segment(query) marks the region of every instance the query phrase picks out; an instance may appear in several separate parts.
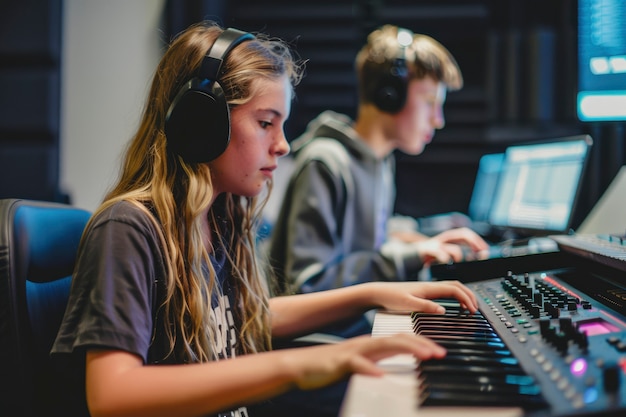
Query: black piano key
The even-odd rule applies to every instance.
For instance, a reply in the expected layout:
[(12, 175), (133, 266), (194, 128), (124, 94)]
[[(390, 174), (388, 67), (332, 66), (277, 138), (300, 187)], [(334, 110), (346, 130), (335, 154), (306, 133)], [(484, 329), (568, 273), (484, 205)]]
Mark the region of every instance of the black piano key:
[(418, 370), (427, 377), (429, 373), (443, 373), (457, 375), (467, 373), (482, 375), (525, 375), (525, 373), (521, 367), (517, 366), (504, 365), (494, 366), (484, 366), (461, 364), (453, 364), (449, 365), (438, 361), (428, 361), (420, 363)]
[(497, 333), (496, 333), (490, 328), (485, 327), (481, 328), (470, 327), (458, 326), (447, 328), (443, 328), (439, 326), (422, 326), (415, 329), (417, 334), (422, 334), (426, 332), (433, 333), (442, 334), (482, 334), (489, 335), (494, 337), (498, 337)]
[(465, 394), (488, 395), (509, 395), (532, 396), (540, 395), (541, 393), (540, 387), (536, 385), (528, 386), (493, 384), (468, 384), (460, 382), (437, 382), (437, 383), (430, 381), (425, 382), (423, 390), (428, 392), (437, 391), (441, 391), (456, 392)]
[(445, 357), (438, 360), (436, 362), (448, 364), (455, 364), (464, 365), (469, 364), (479, 366), (518, 366), (519, 364), (518, 360), (513, 357), (493, 357), (473, 355), (456, 355), (448, 353)]
[[(465, 375), (458, 375), (454, 377), (453, 381), (465, 384), (481, 384), (504, 385), (531, 387), (536, 387), (536, 379), (527, 374), (515, 375), (489, 375), (467, 374)], [(450, 375), (431, 373), (427, 375), (421, 375), (420, 379), (432, 384), (450, 382)]]
[(476, 329), (492, 329), (492, 326), (488, 323), (471, 322), (465, 321), (451, 322), (423, 321), (416, 321), (413, 327), (414, 330), (424, 328), (437, 328), (443, 330), (450, 328), (456, 328), (458, 327)]
[(443, 390), (426, 389), (421, 393), (420, 400), (421, 406), (481, 406), (485, 407), (496, 406), (500, 407), (505, 406), (510, 407), (515, 406), (526, 409), (532, 409), (543, 408), (548, 405), (542, 395), (504, 394), (483, 393), (471, 392), (458, 392)]
[(438, 344), (446, 348), (472, 348), (488, 350), (487, 349), (499, 350), (506, 349), (506, 345), (500, 340), (479, 341), (475, 340), (462, 339), (442, 336), (438, 335), (429, 337)]
[(452, 315), (448, 316), (444, 315), (424, 315), (422, 316), (415, 316), (411, 319), (414, 323), (421, 322), (435, 322), (444, 324), (449, 323), (481, 323), (489, 325), (489, 322), (484, 318), (480, 316), (472, 316), (464, 317), (456, 315)]
[(450, 340), (452, 339), (461, 341), (462, 340), (467, 340), (470, 338), (478, 343), (489, 343), (487, 342), (501, 343), (502, 341), (496, 334), (483, 332), (450, 332), (442, 333), (434, 330), (432, 331), (423, 331), (416, 334), (430, 338), (434, 340)]
[(476, 356), (499, 357), (511, 357), (512, 355), (511, 351), (504, 349), (482, 348), (474, 347), (476, 348), (460, 348), (451, 343), (449, 347), (446, 347), (447, 355), (461, 355)]
[(457, 299), (449, 298), (447, 299), (438, 299), (432, 300), (443, 306), (447, 309), (452, 308), (460, 309), (460, 305)]
[(456, 306), (450, 305), (442, 305), (445, 309), (445, 313), (430, 313), (418, 312), (414, 312), (411, 314), (418, 315), (431, 315), (440, 314), (438, 315), (445, 314), (459, 314), (474, 315), (478, 314), (479, 315), (483, 315), (479, 311), (474, 313), (468, 312), (470, 311), (463, 308), (462, 308), (457, 304)]
[(437, 318), (454, 319), (479, 320), (486, 320), (482, 314), (474, 314), (459, 312), (461, 311), (456, 312), (447, 312), (442, 314), (422, 313), (412, 313), (411, 317), (413, 321), (422, 319), (425, 320)]

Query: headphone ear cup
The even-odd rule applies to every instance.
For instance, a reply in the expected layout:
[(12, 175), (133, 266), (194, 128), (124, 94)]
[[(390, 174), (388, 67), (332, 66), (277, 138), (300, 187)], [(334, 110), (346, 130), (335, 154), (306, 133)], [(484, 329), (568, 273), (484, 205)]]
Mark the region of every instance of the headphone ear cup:
[(405, 105), (408, 87), (406, 77), (399, 74), (390, 73), (380, 78), (379, 83), (374, 96), (374, 104), (382, 111), (389, 113), (398, 113)]
[(229, 109), (222, 89), (218, 82), (212, 82), (195, 78), (185, 84), (178, 93), (171, 105), (166, 116), (165, 129), (168, 149), (190, 163), (203, 163), (212, 161), (225, 151), (230, 141), (230, 118)]

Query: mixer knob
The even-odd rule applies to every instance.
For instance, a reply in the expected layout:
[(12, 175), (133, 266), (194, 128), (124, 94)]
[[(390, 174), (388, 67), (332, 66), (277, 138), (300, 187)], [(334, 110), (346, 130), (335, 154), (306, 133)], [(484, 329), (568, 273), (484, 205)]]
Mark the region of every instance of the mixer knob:
[(581, 332), (576, 333), (574, 337), (574, 341), (578, 344), (581, 349), (585, 351), (587, 350), (589, 344), (587, 335), (585, 331), (581, 331)]
[(614, 393), (618, 391), (620, 384), (620, 375), (621, 369), (616, 365), (611, 365), (604, 368), (603, 373), (603, 387), (606, 392)]
[(540, 329), (541, 336), (545, 339), (549, 341), (551, 341), (555, 331), (554, 327), (551, 326), (551, 322), (549, 318), (544, 318), (539, 321)]
[(561, 332), (555, 332), (553, 338), (552, 342), (553, 344), (559, 352), (563, 353), (567, 352), (568, 347), (569, 343), (569, 339), (565, 333)]
[(550, 302), (545, 300), (544, 305), (544, 310), (553, 318), (558, 318), (559, 316), (559, 309), (556, 307)]
[(580, 299), (577, 297), (572, 296), (568, 296), (567, 299), (568, 303), (570, 302), (574, 302), (576, 304), (580, 304)]
[(529, 312), (532, 318), (539, 318), (541, 313), (539, 305), (535, 304), (531, 304), (529, 308)]
[(554, 318), (559, 318), (560, 314), (560, 310), (556, 307), (553, 307), (552, 311), (550, 313), (551, 317)]
[(563, 333), (567, 335), (571, 335), (573, 334), (575, 330), (572, 323), (572, 318), (570, 317), (562, 317), (559, 319), (560, 329)]

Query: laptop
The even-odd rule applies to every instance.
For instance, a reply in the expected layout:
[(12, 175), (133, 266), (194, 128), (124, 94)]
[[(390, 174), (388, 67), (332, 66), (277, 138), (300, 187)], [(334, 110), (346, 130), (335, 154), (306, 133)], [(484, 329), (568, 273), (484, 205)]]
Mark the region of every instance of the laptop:
[[(467, 221), (464, 225), (472, 228), (482, 235), (498, 236), (502, 239), (535, 237), (569, 232), (572, 222), (585, 170), (593, 141), (589, 135), (579, 135), (553, 139), (536, 143), (508, 146), (503, 154), (485, 154), (480, 161), (468, 209)], [(420, 227), (425, 227), (430, 232), (444, 231), (442, 219), (459, 213), (446, 213), (419, 219)]]
[(468, 208), (468, 215), (472, 223), (470, 226), (480, 234), (486, 234), (489, 229), (489, 222), (491, 209), (498, 185), (499, 178), (502, 171), (505, 158), (505, 153), (485, 154), (480, 159), (478, 168)]
[[(548, 235), (569, 233), (592, 143), (591, 137), (587, 134), (553, 139), (545, 142), (510, 146), (505, 150), (492, 198), (486, 197), (490, 201), (486, 223), (490, 228), (490, 236), (498, 236), (500, 240), (494, 240), (486, 259), (431, 266), (431, 276), (443, 278), (477, 276), (485, 278), (492, 275), (504, 274), (503, 268), (517, 269), (528, 268), (525, 272), (533, 271), (533, 266), (544, 267), (555, 260), (551, 255), (558, 253), (558, 246)], [(533, 262), (525, 255), (539, 255)]]
[(418, 220), (421, 232), (428, 235), (434, 235), (454, 227), (458, 227), (465, 226), (473, 229), (482, 235), (486, 235), (490, 227), (488, 223), (490, 210), (504, 159), (504, 153), (484, 154), (480, 159), (467, 212), (467, 214), (456, 212), (452, 212), (439, 214), (423, 217)]
[(579, 135), (546, 142), (511, 146), (506, 149), (504, 159), (492, 203), (488, 216), (488, 223), (493, 227), (506, 231), (510, 231), (519, 236), (542, 236), (569, 232), (593, 140), (587, 135)]
[(624, 207), (626, 207), (626, 165), (621, 167), (615, 177), (575, 232), (579, 234), (624, 234), (626, 230), (626, 215), (624, 215)]

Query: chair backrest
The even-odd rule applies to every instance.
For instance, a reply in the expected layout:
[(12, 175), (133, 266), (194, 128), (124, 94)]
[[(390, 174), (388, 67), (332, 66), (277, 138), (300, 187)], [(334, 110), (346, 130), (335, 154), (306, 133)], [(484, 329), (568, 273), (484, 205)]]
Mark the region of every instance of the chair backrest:
[(48, 356), (65, 311), (78, 245), (91, 212), (64, 204), (18, 199), (1, 199), (0, 204), (0, 362), (0, 415), (23, 417), (50, 415), (62, 415), (57, 393), (63, 388), (54, 379)]

